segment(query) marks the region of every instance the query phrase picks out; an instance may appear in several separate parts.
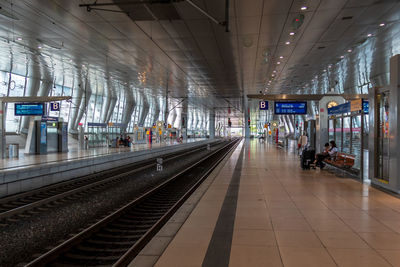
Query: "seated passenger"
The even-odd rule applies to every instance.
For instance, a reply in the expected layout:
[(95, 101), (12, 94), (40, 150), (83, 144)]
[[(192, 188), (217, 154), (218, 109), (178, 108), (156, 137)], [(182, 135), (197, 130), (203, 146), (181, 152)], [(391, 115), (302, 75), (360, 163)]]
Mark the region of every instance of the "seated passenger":
[(335, 158), (338, 151), (335, 141), (331, 140), (329, 144), (327, 142), (325, 145), (325, 149), (323, 152), (316, 155), (316, 166), (319, 166), (321, 169), (324, 168), (325, 164), (323, 162), (324, 159), (329, 158)]

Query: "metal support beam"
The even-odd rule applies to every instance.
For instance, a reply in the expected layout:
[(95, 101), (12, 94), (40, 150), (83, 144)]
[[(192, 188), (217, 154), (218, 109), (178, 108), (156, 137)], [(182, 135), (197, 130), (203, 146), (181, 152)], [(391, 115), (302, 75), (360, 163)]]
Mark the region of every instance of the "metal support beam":
[(39, 102), (51, 102), (56, 101), (69, 100), (73, 98), (70, 96), (45, 96), (39, 97), (35, 96), (23, 97), (14, 96), (12, 97), (0, 97), (0, 101), (5, 102), (3, 103), (18, 102), (32, 103)]
[(321, 97), (328, 96), (340, 96), (347, 100), (361, 99), (363, 98), (367, 99), (368, 98), (368, 94), (278, 94), (272, 95), (254, 94), (250, 94), (246, 96), (250, 99), (258, 99), (275, 101), (278, 100), (282, 100), (301, 101), (299, 100), (308, 101), (318, 101), (323, 98)]
[[(229, 16), (230, 0), (225, 0), (225, 21), (220, 21), (215, 18), (206, 11), (196, 4), (190, 0), (171, 0), (168, 2), (160, 0), (145, 0), (141, 1), (123, 1), (104, 3), (97, 3), (97, 1), (91, 4), (79, 4), (79, 7), (85, 7), (88, 12), (94, 10), (114, 12), (123, 13), (128, 13), (123, 11), (111, 9), (100, 8), (98, 7), (117, 6), (139, 5), (148, 4), (150, 5), (155, 4), (170, 4), (182, 2), (186, 1), (189, 4), (196, 9), (215, 23), (224, 26), (226, 32), (229, 32)], [(154, 18), (154, 14), (149, 10), (148, 10), (153, 16)]]
[[(215, 18), (212, 16), (206, 11), (196, 4), (194, 3), (190, 0), (184, 0), (200, 12), (211, 20), (215, 23), (219, 25), (225, 26), (227, 25), (227, 21), (219, 21)], [(228, 7), (228, 11), (225, 11), (226, 15), (228, 12), (228, 18), (229, 16), (229, 4), (230, 3), (226, 4)], [(229, 30), (229, 26), (227, 29)], [(230, 2), (228, 0), (226, 1)]]

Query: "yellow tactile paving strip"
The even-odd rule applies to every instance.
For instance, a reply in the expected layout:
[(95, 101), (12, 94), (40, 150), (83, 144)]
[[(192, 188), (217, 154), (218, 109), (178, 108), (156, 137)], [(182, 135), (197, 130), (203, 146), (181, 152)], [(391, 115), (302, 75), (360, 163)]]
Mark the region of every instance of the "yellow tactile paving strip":
[[(394, 197), (351, 179), (340, 178), (326, 171), (300, 169), (298, 156), (276, 148), (269, 144), (263, 144), (253, 141), (245, 148), (234, 229), (229, 266), (283, 266), (294, 267), (349, 266), (353, 267), (364, 266), (400, 266), (400, 199)], [(210, 187), (198, 205), (159, 259), (156, 266), (201, 266), (209, 244), (240, 150), (239, 146), (231, 158)]]

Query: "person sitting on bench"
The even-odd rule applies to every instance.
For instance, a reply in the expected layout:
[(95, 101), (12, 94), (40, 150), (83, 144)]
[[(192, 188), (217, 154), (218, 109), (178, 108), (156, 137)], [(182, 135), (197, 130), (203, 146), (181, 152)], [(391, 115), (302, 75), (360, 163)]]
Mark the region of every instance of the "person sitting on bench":
[[(320, 153), (316, 155), (316, 166), (318, 166), (322, 169), (323, 169), (325, 165), (323, 162), (324, 159), (329, 158), (334, 158), (336, 155), (338, 151), (335, 141), (331, 140), (329, 144), (327, 143), (325, 144), (325, 148), (324, 152)], [(329, 146), (330, 144), (330, 147), (327, 148), (327, 144)]]

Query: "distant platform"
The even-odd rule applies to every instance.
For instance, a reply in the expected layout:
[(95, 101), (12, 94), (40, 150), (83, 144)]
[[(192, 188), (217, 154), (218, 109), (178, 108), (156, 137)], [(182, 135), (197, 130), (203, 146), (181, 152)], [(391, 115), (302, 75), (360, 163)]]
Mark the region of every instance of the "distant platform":
[(1, 161), (0, 182), (0, 198), (7, 196), (78, 177), (140, 161), (170, 153), (203, 145), (217, 141), (217, 139), (189, 139), (185, 142), (181, 143), (174, 142), (146, 144), (138, 144), (130, 147), (110, 148), (96, 148), (85, 150), (74, 150), (64, 153), (53, 153), (45, 155), (25, 155), (18, 159), (5, 159)]

